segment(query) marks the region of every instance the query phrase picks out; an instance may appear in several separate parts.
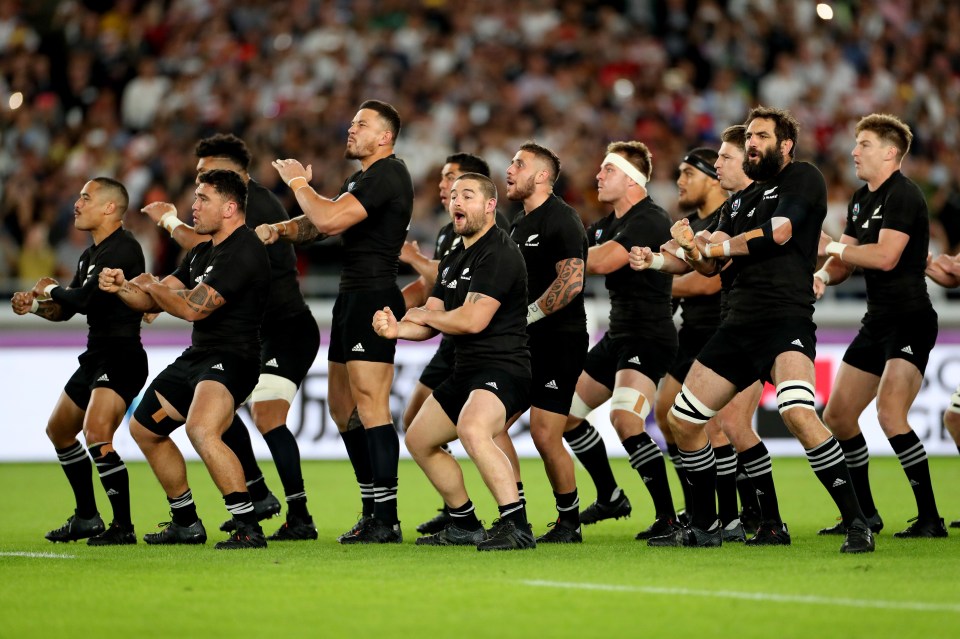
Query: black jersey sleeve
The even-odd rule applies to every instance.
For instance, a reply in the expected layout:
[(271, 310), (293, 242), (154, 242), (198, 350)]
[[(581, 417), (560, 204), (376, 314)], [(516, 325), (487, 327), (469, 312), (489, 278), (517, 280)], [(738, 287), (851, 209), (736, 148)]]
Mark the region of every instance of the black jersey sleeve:
[(368, 170), (362, 173), (350, 192), (361, 203), (368, 215), (384, 206), (399, 194), (404, 192), (404, 180), (408, 179), (403, 173), (397, 163), (381, 160)]
[(469, 291), (483, 294), (493, 298), (503, 303), (514, 288), (518, 276), (526, 281), (526, 269), (522, 256), (518, 250), (488, 251), (476, 262), (473, 270)]
[(778, 184), (779, 194), (779, 200), (776, 208), (769, 218), (782, 217), (788, 218), (795, 229), (804, 223), (811, 212), (817, 210), (816, 204), (826, 201), (826, 194), (825, 181), (816, 168), (804, 162), (795, 164), (795, 176), (791, 179), (782, 181)]
[[(94, 249), (84, 253), (85, 258), (81, 259), (78, 269), (69, 287), (57, 287), (51, 291), (51, 298), (70, 314), (88, 314), (91, 302), (99, 291), (99, 274), (105, 267), (122, 269), (125, 279), (130, 280), (144, 272), (144, 260), (142, 250), (137, 243), (119, 241), (119, 235), (112, 235), (103, 242), (99, 250)], [(87, 261), (93, 262), (83, 273)], [(115, 232), (123, 234), (122, 229)]]
[(611, 239), (624, 247), (629, 252), (633, 246), (648, 247), (655, 251), (665, 242), (670, 239), (669, 232), (664, 234), (663, 224), (651, 224), (649, 219), (638, 215), (630, 218)]
[(894, 230), (909, 234), (914, 230), (919, 215), (925, 215), (927, 210), (920, 191), (915, 188), (902, 188), (891, 188), (884, 203), (883, 223), (881, 228)]

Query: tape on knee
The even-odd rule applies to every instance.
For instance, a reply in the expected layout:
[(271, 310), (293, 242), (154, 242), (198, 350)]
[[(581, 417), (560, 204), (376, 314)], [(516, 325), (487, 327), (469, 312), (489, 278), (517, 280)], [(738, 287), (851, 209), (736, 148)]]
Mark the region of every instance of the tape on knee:
[(639, 417), (641, 421), (645, 421), (652, 408), (649, 403), (639, 390), (629, 387), (618, 387), (613, 390), (610, 409), (612, 411), (619, 410), (629, 412)]
[(587, 418), (587, 417), (593, 409), (584, 402), (578, 394), (574, 393), (569, 414), (571, 416), (582, 420)]
[(275, 400), (284, 400), (291, 404), (297, 392), (297, 385), (290, 380), (280, 376), (268, 374), (261, 374), (257, 385), (247, 399), (248, 404), (262, 401)]
[(776, 389), (778, 409), (782, 416), (786, 411), (795, 408), (805, 408), (811, 410), (815, 410), (815, 391), (813, 385), (802, 380), (788, 380), (777, 385)]
[(955, 413), (960, 415), (960, 388), (959, 386), (950, 399), (950, 403), (947, 408), (947, 412)]
[(694, 396), (692, 392), (684, 384), (675, 399), (675, 400), (670, 412), (678, 419), (700, 425), (704, 424), (719, 412), (709, 408)]

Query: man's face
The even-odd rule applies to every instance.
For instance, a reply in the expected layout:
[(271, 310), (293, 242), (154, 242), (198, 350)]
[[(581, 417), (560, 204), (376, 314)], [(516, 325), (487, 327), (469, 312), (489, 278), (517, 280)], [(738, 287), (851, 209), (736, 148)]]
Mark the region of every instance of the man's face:
[(84, 186), (74, 206), (74, 225), (78, 230), (89, 231), (98, 227), (103, 220), (105, 209), (108, 203), (104, 198), (103, 187), (95, 181), (89, 181)]
[(447, 163), (442, 167), (441, 174), (441, 178), (439, 184), (439, 192), (440, 202), (446, 211), (449, 205), (451, 187), (457, 178), (463, 173), (458, 163)]
[(774, 120), (762, 118), (755, 118), (747, 127), (745, 157), (743, 165), (744, 173), (750, 178), (757, 181), (768, 181), (777, 175), (784, 165), (784, 159), (780, 143), (776, 137)]
[(354, 118), (348, 130), (348, 138), (345, 151), (345, 158), (360, 160), (374, 154), (379, 146), (387, 129), (383, 120), (376, 111), (369, 109), (361, 109)]
[(198, 159), (196, 170), (198, 176), (207, 171), (218, 169), (227, 170), (240, 174), (241, 170), (237, 164), (229, 159), (224, 157), (204, 157)]
[(608, 204), (616, 202), (626, 195), (630, 180), (626, 174), (618, 167), (611, 163), (602, 163), (600, 170), (596, 176), (599, 202)]
[(449, 210), (454, 226), (455, 233), (467, 239), (471, 238), (483, 229), (486, 221), (487, 210), (495, 206), (496, 200), (485, 200), (477, 180), (462, 179), (454, 182), (451, 189)]
[(715, 181), (697, 168), (685, 162), (681, 162), (677, 181), (678, 193), (678, 203), (681, 208), (686, 210), (699, 209), (705, 205), (710, 187)]
[(736, 191), (742, 189), (747, 179), (743, 171), (743, 167), (745, 156), (744, 149), (728, 142), (723, 142), (720, 147), (714, 167), (716, 168), (721, 188), (728, 191)]
[(535, 155), (526, 151), (518, 151), (509, 165), (506, 173), (507, 193), (508, 199), (512, 201), (520, 201), (534, 194), (536, 175), (543, 169), (539, 166)]
[(891, 152), (891, 145), (886, 144), (872, 131), (864, 130), (857, 135), (856, 144), (851, 153), (853, 157), (858, 178), (869, 182), (882, 174), (883, 164), (888, 158)]
[(196, 197), (192, 206), (194, 231), (199, 234), (206, 235), (212, 235), (221, 229), (223, 221), (223, 212), (226, 202), (222, 196), (216, 192), (212, 185), (205, 183), (200, 183), (195, 190)]

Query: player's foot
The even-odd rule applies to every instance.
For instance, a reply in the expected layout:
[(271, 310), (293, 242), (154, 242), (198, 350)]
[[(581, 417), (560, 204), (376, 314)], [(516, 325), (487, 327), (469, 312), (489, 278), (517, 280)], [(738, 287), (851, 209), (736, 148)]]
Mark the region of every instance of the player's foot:
[(723, 528), (721, 532), (723, 543), (740, 543), (746, 541), (745, 530), (739, 519), (734, 519)]
[(104, 532), (105, 528), (104, 523), (100, 515), (96, 513), (93, 517), (86, 519), (80, 518), (75, 514), (70, 516), (64, 525), (45, 534), (45, 538), (52, 542), (66, 542), (89, 538)]
[(840, 553), (861, 553), (874, 552), (875, 548), (875, 543), (873, 534), (862, 520), (856, 518), (847, 529), (846, 533), (846, 537), (840, 549)]
[(316, 540), (318, 537), (318, 531), (311, 517), (304, 519), (299, 518), (288, 514), (287, 520), (279, 529), (266, 539), (273, 541)]
[(910, 520), (911, 525), (902, 531), (893, 534), (894, 538), (943, 538), (949, 536), (942, 518), (934, 519), (924, 519), (914, 518)]
[(745, 529), (746, 530), (756, 530), (762, 521), (761, 513), (753, 505), (748, 505), (741, 509), (738, 517)]
[(95, 536), (88, 539), (87, 544), (91, 546), (132, 545), (136, 544), (137, 540), (134, 529), (132, 524), (128, 525), (120, 524), (114, 521), (110, 525), (105, 531)]
[(402, 533), (399, 523), (393, 524), (388, 524), (374, 517), (362, 518), (355, 532), (345, 534), (338, 539), (340, 544), (373, 544), (402, 543)]
[(745, 545), (750, 546), (786, 546), (791, 545), (791, 538), (786, 524), (780, 521), (762, 521), (753, 536), (745, 541)]
[(164, 527), (158, 532), (145, 534), (143, 537), (144, 542), (151, 545), (173, 545), (184, 544), (189, 545), (204, 544), (208, 538), (201, 520), (200, 519), (188, 526), (182, 526), (174, 522), (164, 522), (157, 525)]
[(250, 524), (237, 520), (234, 531), (228, 539), (219, 542), (215, 544), (215, 549), (243, 549), (266, 548), (267, 542), (264, 536), (261, 526), (257, 523)]
[[(272, 492), (268, 491), (267, 496), (261, 500), (253, 501), (254, 511), (259, 522), (273, 517), (281, 512), (281, 505), (278, 499)], [(229, 532), (235, 530), (235, 519), (231, 518), (222, 523), (220, 527), (220, 531)]]
[(648, 528), (636, 534), (635, 540), (645, 540), (668, 535), (680, 529), (683, 526), (673, 517), (662, 516), (657, 518)]
[(549, 530), (544, 534), (536, 538), (536, 543), (559, 544), (582, 543), (582, 535), (580, 526), (574, 528), (558, 519), (557, 521), (548, 524)]
[(647, 540), (647, 545), (653, 547), (720, 547), (722, 543), (722, 528), (718, 520), (710, 530), (703, 530), (692, 525), (680, 527), (666, 535), (652, 538)]
[(461, 528), (450, 522), (444, 529), (437, 533), (420, 537), (415, 542), (416, 545), (432, 546), (474, 546), (487, 539), (487, 532), (482, 526), (476, 530), (470, 531)]
[(536, 541), (529, 527), (525, 530), (517, 527), (512, 520), (496, 519), (488, 532), (489, 538), (477, 544), (477, 549), (481, 551), (504, 550), (532, 549), (536, 547)]
[(632, 507), (625, 493), (621, 491), (619, 498), (610, 503), (602, 502), (598, 500), (592, 503), (580, 513), (580, 521), (582, 525), (590, 525), (606, 519), (616, 519), (629, 517), (632, 511)]
[(453, 523), (453, 518), (450, 516), (448, 508), (445, 506), (438, 510), (438, 514), (429, 520), (422, 523), (416, 527), (416, 531), (424, 535), (429, 535), (442, 532), (448, 524)]
[(960, 519), (952, 521), (951, 521), (949, 525), (950, 528), (960, 528)]
[[(822, 529), (818, 531), (818, 535), (846, 535), (846, 527), (841, 518), (838, 522), (833, 526)], [(873, 516), (867, 517), (866, 521), (868, 526), (873, 534), (877, 534), (884, 528), (884, 522), (877, 511)]]

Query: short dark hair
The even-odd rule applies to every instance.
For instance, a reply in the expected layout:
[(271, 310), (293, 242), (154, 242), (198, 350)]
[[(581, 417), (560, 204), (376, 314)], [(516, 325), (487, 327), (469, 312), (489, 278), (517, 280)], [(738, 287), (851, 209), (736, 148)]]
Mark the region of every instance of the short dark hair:
[(374, 110), (387, 125), (388, 130), (392, 131), (393, 142), (395, 143), (401, 131), (401, 119), (399, 113), (393, 106), (388, 103), (378, 100), (371, 99), (363, 102), (360, 106), (360, 110), (367, 109)]
[(864, 130), (872, 132), (882, 141), (898, 148), (898, 160), (902, 160), (903, 156), (909, 151), (912, 142), (913, 136), (909, 126), (897, 117), (889, 114), (879, 114), (875, 113), (863, 117), (856, 126), (856, 134), (858, 135)]
[(551, 178), (551, 184), (555, 183), (559, 176), (561, 169), (561, 164), (558, 156), (551, 150), (532, 141), (528, 141), (521, 145), (519, 150), (531, 153), (538, 158), (548, 164)]
[(445, 163), (457, 164), (463, 173), (477, 173), (486, 177), (490, 177), (490, 171), (488, 163), (482, 158), (476, 155), (461, 152), (453, 154), (447, 157)]
[(129, 195), (127, 190), (122, 183), (112, 178), (104, 176), (92, 178), (91, 181), (98, 184), (100, 187), (105, 188), (112, 192), (110, 199), (115, 203), (121, 217), (124, 215), (129, 205)]
[(742, 125), (733, 125), (726, 128), (721, 134), (721, 142), (729, 143), (738, 147), (744, 150), (745, 144), (746, 126)]
[(226, 158), (240, 166), (243, 170), (247, 170), (251, 160), (251, 155), (244, 141), (233, 134), (217, 134), (200, 140), (195, 147), (195, 154), (197, 158), (219, 157)]
[(795, 154), (799, 137), (800, 125), (797, 119), (787, 110), (773, 107), (757, 106), (750, 111), (744, 123), (746, 127), (755, 119), (768, 119), (773, 121), (775, 125), (775, 133), (778, 144), (785, 140), (791, 140), (793, 144), (788, 155), (792, 158)]
[(477, 181), (480, 185), (480, 190), (485, 200), (492, 199), (498, 199), (497, 189), (494, 183), (489, 177), (479, 173), (469, 172), (461, 175), (454, 181), (469, 180)]
[(652, 154), (649, 149), (644, 143), (637, 141), (618, 141), (610, 143), (607, 147), (607, 153), (614, 153), (622, 155), (639, 170), (641, 174), (649, 180), (652, 174)]
[(247, 195), (247, 187), (242, 178), (236, 172), (223, 169), (214, 169), (201, 173), (197, 178), (197, 184), (210, 184), (218, 194), (228, 200), (236, 202), (240, 211), (245, 214)]

